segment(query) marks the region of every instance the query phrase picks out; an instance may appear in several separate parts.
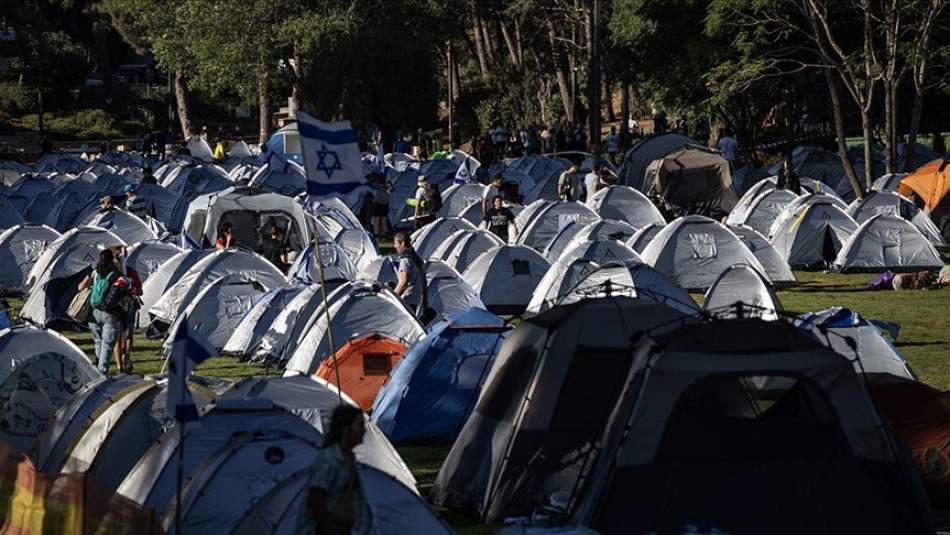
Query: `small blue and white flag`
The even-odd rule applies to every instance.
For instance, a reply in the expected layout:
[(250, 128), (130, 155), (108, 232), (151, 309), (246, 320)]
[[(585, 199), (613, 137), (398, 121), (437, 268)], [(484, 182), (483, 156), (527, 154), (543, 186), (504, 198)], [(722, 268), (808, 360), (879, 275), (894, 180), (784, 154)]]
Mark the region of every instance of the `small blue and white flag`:
[(454, 178), (454, 184), (462, 184), (474, 181), (474, 174), (479, 166), (477, 162), (467, 155), (466, 158), (459, 167)]
[(197, 420), (198, 416), (197, 409), (187, 385), (187, 379), (195, 368), (202, 362), (213, 355), (215, 351), (207, 342), (193, 337), (190, 319), (186, 314), (176, 322), (169, 354), (169, 365), (168, 388), (166, 407), (166, 414), (173, 415), (175, 420), (182, 423)]
[(355, 131), (348, 120), (329, 123), (320, 121), (303, 111), (297, 111), (298, 128), (307, 177), (307, 191), (313, 195), (323, 195), (331, 193), (344, 193), (366, 182), (362, 172), (361, 155)]

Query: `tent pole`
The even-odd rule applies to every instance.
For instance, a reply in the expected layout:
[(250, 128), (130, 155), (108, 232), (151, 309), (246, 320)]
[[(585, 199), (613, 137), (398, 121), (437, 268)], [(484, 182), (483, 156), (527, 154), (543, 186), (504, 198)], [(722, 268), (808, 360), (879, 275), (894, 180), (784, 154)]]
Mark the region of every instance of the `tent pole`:
[(334, 368), (338, 393), (338, 404), (342, 405), (342, 389), (339, 369), (332, 332), (332, 326), (325, 283), (324, 267), (320, 245), (320, 238), (318, 233), (314, 242), (315, 251), (318, 263), (318, 270), (319, 274), (321, 295), (327, 323), (327, 331), (328, 341)]
[(183, 482), (183, 464), (185, 441), (184, 426), (184, 422), (178, 421), (177, 425), (179, 432), (179, 441), (177, 459), (178, 459), (177, 474), (177, 484), (175, 518), (175, 533), (178, 535), (182, 534), (181, 527), (181, 498)]

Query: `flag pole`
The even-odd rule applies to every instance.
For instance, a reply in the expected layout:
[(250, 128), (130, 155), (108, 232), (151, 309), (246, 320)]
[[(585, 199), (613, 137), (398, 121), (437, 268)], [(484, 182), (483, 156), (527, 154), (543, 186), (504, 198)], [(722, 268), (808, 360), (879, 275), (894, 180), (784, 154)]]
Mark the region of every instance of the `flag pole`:
[(185, 441), (184, 422), (181, 421), (177, 422), (179, 440), (177, 458), (178, 462), (177, 471), (177, 482), (175, 524), (175, 531), (176, 535), (182, 534), (181, 525), (181, 518), (182, 514), (181, 505), (181, 498), (183, 482), (183, 466)]
[(318, 232), (315, 238), (314, 244), (318, 265), (318, 269), (320, 284), (320, 288), (327, 325), (327, 331), (328, 341), (334, 368), (338, 393), (338, 404), (343, 405), (341, 380), (332, 332), (332, 326), (326, 288), (323, 259), (320, 244), (320, 237)]

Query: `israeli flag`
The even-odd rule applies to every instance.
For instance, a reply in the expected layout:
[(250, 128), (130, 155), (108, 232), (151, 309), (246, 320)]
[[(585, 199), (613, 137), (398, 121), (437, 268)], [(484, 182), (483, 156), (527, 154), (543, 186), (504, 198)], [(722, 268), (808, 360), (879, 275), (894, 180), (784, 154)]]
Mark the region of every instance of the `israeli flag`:
[(478, 165), (471, 157), (467, 156), (460, 166), (454, 178), (454, 184), (462, 184), (470, 182), (474, 180), (474, 172), (478, 169)]
[(331, 193), (346, 193), (366, 181), (362, 173), (361, 156), (355, 131), (348, 120), (329, 123), (320, 121), (303, 111), (298, 111), (297, 116), (301, 147), (304, 159), (307, 178), (307, 190), (310, 195), (325, 195)]
[(196, 406), (187, 385), (187, 379), (195, 368), (202, 362), (214, 354), (214, 350), (204, 340), (193, 338), (192, 333), (191, 322), (188, 316), (184, 315), (173, 326), (173, 336), (168, 358), (169, 362), (168, 391), (166, 405), (166, 414), (172, 415), (177, 422), (187, 422), (197, 420), (198, 415)]

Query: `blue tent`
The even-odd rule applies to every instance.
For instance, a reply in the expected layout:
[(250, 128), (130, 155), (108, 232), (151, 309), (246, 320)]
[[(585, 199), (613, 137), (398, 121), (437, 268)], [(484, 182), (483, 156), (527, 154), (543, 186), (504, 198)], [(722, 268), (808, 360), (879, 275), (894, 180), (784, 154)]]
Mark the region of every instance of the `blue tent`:
[(377, 395), (372, 412), (373, 420), (394, 444), (423, 440), (452, 439), (466, 421), (478, 398), (481, 387), (510, 328), (501, 318), (485, 310), (473, 308), (453, 315), (433, 326), (428, 335), (412, 346), (393, 371), (390, 380)]

